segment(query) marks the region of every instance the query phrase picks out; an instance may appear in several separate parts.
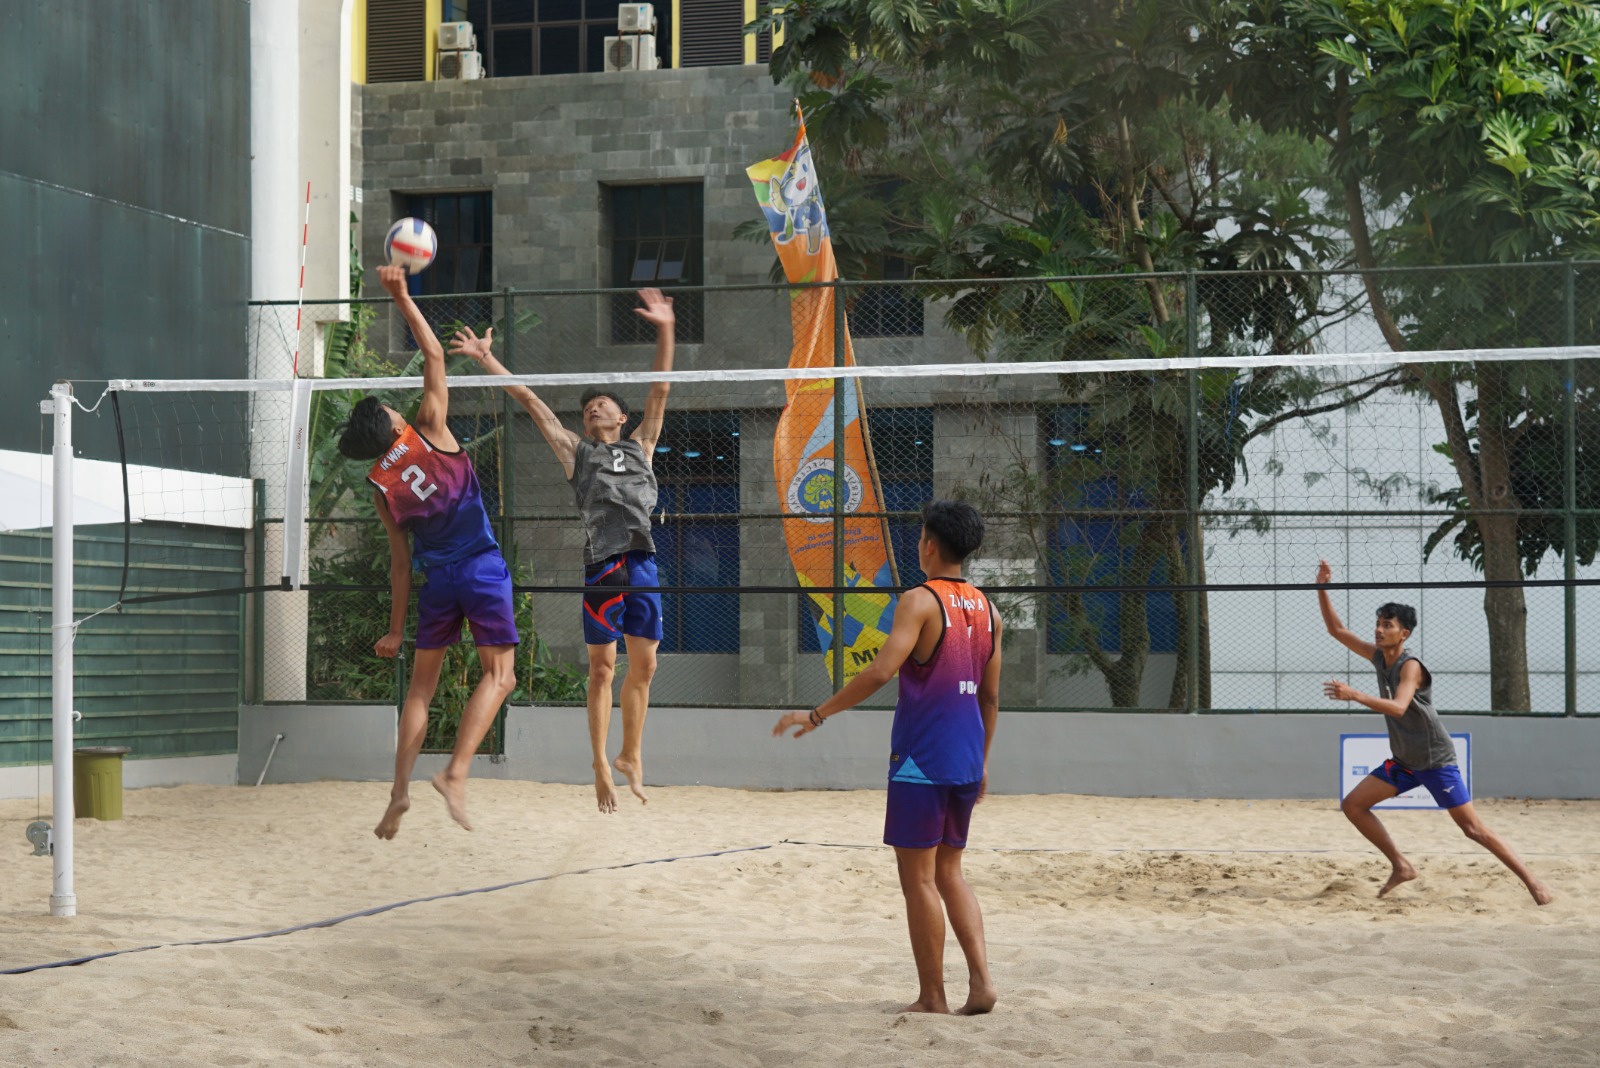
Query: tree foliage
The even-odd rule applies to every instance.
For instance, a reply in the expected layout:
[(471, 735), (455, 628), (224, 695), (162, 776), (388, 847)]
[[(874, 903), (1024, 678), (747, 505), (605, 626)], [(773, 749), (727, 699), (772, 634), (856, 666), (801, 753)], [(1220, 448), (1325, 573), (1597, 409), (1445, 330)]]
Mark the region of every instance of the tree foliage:
[[(1273, 130), (1205, 94), (1192, 14), (1165, 0), (809, 0), (774, 9), (751, 28), (784, 30), (772, 74), (795, 88), (821, 166), (836, 248), (845, 277), (866, 278), (885, 254), (908, 260), (951, 326), (985, 359), (1060, 360), (1182, 355), (1193, 334), (1200, 353), (1307, 351), (1319, 329), (1343, 312), (1313, 269), (1341, 262), (1339, 198), (1328, 179), (1327, 147), (1292, 130)], [(1083, 434), (1099, 446), (1047, 467), (1027, 449), (984, 483), (996, 504), (1039, 517), (1016, 534), (1062, 582), (1147, 583), (1160, 574), (1177, 581), (1201, 566), (1203, 543), (1185, 528), (1190, 489), (1184, 442), (1189, 432), (1189, 383), (1181, 372), (1148, 375), (1064, 375), (1058, 400), (1084, 412)], [(1329, 388), (1315, 374), (1278, 370), (1200, 374), (1198, 495), (1228, 491), (1244, 477), (1247, 442), (1292, 418), (1355, 402), (1389, 380)], [(1120, 647), (1101, 641), (1108, 628), (1079, 598), (1066, 604), (1082, 668), (1101, 672), (1117, 705), (1136, 704), (1150, 643), (1144, 594), (1126, 594), (1118, 602)], [(1087, 506), (1086, 485), (1098, 503), (1115, 511), (1115, 553), (1080, 529), (1052, 530), (1050, 514)], [(1200, 692), (1190, 694), (1180, 670), (1167, 697), (1170, 707), (1209, 703), (1205, 601), (1200, 598)], [(1191, 601), (1180, 601), (1179, 653), (1185, 654)], [(1185, 271), (1206, 272), (1185, 285)]]

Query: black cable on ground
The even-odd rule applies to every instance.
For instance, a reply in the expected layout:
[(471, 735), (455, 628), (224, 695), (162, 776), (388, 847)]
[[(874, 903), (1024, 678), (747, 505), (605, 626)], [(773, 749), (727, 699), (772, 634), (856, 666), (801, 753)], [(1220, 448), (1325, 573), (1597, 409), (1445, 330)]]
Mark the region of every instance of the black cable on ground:
[(313, 929), (331, 927), (354, 919), (377, 915), (411, 905), (498, 891), (565, 877), (687, 860), (708, 858), (771, 849), (773, 844), (733, 848), (699, 854), (663, 857), (588, 868), (533, 877), (490, 886), (435, 894), (374, 907), (325, 919), (259, 933), (161, 943), (115, 950), (68, 959), (0, 970), (0, 975), (15, 975), (56, 968), (74, 966), (101, 959), (164, 948), (226, 944), (282, 936)]

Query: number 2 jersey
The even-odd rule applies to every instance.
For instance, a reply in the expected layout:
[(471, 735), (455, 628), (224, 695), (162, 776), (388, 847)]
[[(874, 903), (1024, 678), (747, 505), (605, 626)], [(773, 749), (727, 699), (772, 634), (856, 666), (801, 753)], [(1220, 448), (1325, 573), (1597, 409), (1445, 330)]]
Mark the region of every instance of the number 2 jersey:
[(396, 525), (413, 536), (413, 565), (420, 568), (457, 562), (491, 550), (498, 551), (471, 460), (464, 450), (446, 451), (435, 447), (410, 424), (369, 471), (368, 479), (382, 494)]
[(948, 785), (974, 783), (983, 777), (985, 733), (977, 693), (994, 648), (993, 608), (981, 590), (963, 580), (935, 577), (921, 585), (938, 599), (943, 613), (943, 633), (925, 663), (908, 657), (899, 670), (898, 695), (891, 734), (890, 781)]

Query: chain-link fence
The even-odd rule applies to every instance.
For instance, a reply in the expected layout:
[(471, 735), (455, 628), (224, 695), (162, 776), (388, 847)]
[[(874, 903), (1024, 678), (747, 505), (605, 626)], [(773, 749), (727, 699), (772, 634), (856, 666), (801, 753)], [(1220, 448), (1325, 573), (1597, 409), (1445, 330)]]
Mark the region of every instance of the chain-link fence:
[[(1326, 634), (1311, 585), (1326, 559), (1344, 623), (1364, 635), (1380, 602), (1414, 604), (1422, 620), (1410, 643), (1439, 679), (1435, 698), (1445, 711), (1600, 713), (1600, 659), (1577, 629), (1600, 608), (1600, 348), (1600, 268), (1589, 263), (1448, 270), (1190, 274), (858, 284), (811, 290), (807, 308), (788, 285), (677, 291), (677, 368), (705, 379), (673, 382), (653, 457), (659, 493), (652, 526), (663, 593), (664, 632), (653, 705), (803, 707), (819, 700), (870, 656), (895, 590), (918, 583), (919, 508), (932, 496), (970, 499), (989, 518), (989, 537), (969, 573), (994, 593), (1006, 623), (1004, 707), (1323, 711), (1322, 679), (1371, 675)], [(405, 669), (372, 654), (388, 623), (387, 548), (360, 465), (337, 456), (335, 432), (360, 392), (323, 389), (312, 400), (307, 533), (309, 594), (265, 593), (252, 607), (250, 696), (264, 700), (397, 701)], [(587, 684), (581, 620), (584, 530), (561, 464), (524, 409), (494, 382), (451, 389), (450, 428), (472, 455), (491, 519), (518, 586), (519, 702), (582, 704)], [(607, 382), (639, 413), (647, 392), (655, 340), (632, 292), (509, 292), (417, 300), (440, 337), (493, 328), (496, 354), (515, 375), (570, 374)], [(274, 378), (299, 349), (302, 375), (337, 378), (417, 374), (417, 344), (386, 300), (308, 305), (303, 336), (295, 337), (291, 306), (252, 307), (256, 376)], [(254, 477), (269, 483), (255, 529), (254, 565), (273, 582), (286, 499), (260, 455), (285, 424), (283, 393), (235, 402)], [(784, 382), (797, 332), (862, 377)], [(448, 660), (437, 708), (458, 710), (477, 668), (467, 644)], [(534, 386), (567, 427), (578, 431), (579, 378)], [(825, 413), (798, 429), (783, 414), (790, 389), (823, 396)], [(164, 462), (172, 430), (141, 438), (145, 465)], [(394, 389), (384, 399), (409, 414), (420, 393)], [(1494, 361), (1494, 350), (1558, 350)], [(1192, 355), (1208, 361), (1201, 369), (1161, 365)], [(452, 358), (451, 374), (477, 374), (471, 360)]]

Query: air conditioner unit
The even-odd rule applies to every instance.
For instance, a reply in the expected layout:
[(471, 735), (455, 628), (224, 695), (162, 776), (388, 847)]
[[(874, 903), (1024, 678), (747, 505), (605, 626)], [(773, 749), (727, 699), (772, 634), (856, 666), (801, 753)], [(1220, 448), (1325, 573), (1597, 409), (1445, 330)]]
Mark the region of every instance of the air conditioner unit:
[(440, 80), (474, 80), (482, 78), (483, 72), (481, 52), (473, 51), (440, 52), (438, 61), (439, 69), (438, 76)]
[(476, 43), (472, 22), (444, 22), (438, 26), (438, 50), (443, 51), (464, 51), (476, 48)]
[(655, 29), (655, 20), (653, 4), (647, 3), (621, 3), (618, 9), (618, 28), (620, 34), (646, 34), (653, 33)]
[(657, 70), (659, 61), (656, 52), (656, 37), (652, 34), (639, 34), (619, 37), (609, 36), (605, 38), (605, 71)]

